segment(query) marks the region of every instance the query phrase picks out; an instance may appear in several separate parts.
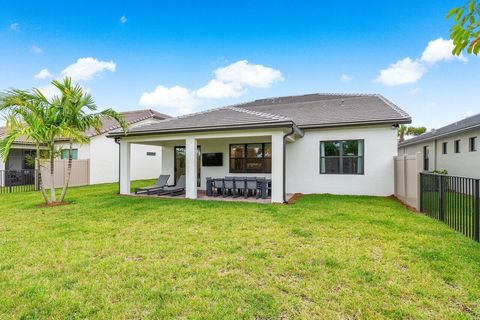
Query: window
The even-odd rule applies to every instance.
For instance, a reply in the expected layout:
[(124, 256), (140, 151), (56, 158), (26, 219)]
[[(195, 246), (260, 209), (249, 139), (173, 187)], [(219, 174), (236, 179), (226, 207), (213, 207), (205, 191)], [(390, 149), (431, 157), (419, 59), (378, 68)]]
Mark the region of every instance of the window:
[[(61, 150), (61, 159), (68, 159), (69, 151), (69, 149), (63, 149), (65, 150)], [(73, 160), (77, 160), (78, 158), (78, 149), (72, 149), (71, 154)]]
[(424, 171), (429, 171), (429, 148), (428, 146), (424, 146), (423, 149), (423, 155), (424, 167)]
[(271, 173), (271, 165), (272, 149), (270, 143), (254, 143), (250, 144), (230, 144), (230, 173)]
[(447, 142), (443, 142), (442, 145), (442, 154), (447, 154)]
[(24, 153), (24, 158), (23, 156), (24, 161), (23, 168), (26, 169), (35, 169), (35, 161), (36, 151), (34, 150), (25, 150)]
[(460, 140), (455, 140), (454, 143), (454, 152), (456, 153), (460, 153)]
[(320, 141), (320, 174), (364, 174), (364, 140), (345, 140), (343, 141)]
[(477, 142), (477, 137), (470, 137), (469, 140), (469, 151), (472, 152), (477, 151), (477, 147), (476, 140)]
[(156, 152), (146, 152), (146, 155), (149, 156), (156, 156)]

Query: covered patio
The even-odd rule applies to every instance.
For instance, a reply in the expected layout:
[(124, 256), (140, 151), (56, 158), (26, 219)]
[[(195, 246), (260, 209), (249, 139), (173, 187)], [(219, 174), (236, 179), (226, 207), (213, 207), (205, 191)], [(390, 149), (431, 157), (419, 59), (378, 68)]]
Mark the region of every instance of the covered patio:
[[(168, 184), (175, 185), (181, 177), (185, 177), (184, 193), (176, 196), (192, 199), (210, 199), (230, 201), (244, 201), (282, 203), (289, 200), (284, 187), (284, 144), (295, 142), (295, 134), (291, 128), (270, 128), (266, 129), (209, 131), (190, 133), (155, 134), (125, 136), (119, 139), (120, 151), (120, 193), (125, 195), (131, 194), (130, 177), (131, 160), (132, 156), (131, 152), (133, 144), (153, 145), (162, 147), (161, 174), (169, 175)], [(234, 176), (239, 182), (243, 177), (250, 180), (255, 179), (268, 183), (268, 193), (242, 195), (240, 196), (218, 194), (218, 190), (210, 190), (208, 183), (216, 179), (228, 179)], [(163, 197), (170, 195), (159, 195)]]

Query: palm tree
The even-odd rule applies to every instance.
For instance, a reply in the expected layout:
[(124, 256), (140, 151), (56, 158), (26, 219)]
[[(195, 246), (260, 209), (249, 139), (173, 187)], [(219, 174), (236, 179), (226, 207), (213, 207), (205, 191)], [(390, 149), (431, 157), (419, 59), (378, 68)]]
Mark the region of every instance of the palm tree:
[(84, 92), (83, 88), (79, 85), (73, 85), (70, 77), (65, 77), (62, 82), (53, 79), (52, 83), (60, 92), (60, 96), (55, 96), (52, 102), (61, 119), (61, 126), (76, 131), (76, 136), (70, 135), (69, 142), (67, 171), (66, 178), (60, 197), (60, 202), (63, 202), (67, 191), (70, 180), (72, 167), (72, 151), (74, 142), (81, 144), (88, 141), (84, 134), (88, 129), (93, 129), (100, 133), (103, 119), (112, 119), (117, 120), (125, 132), (127, 127), (121, 115), (111, 109), (107, 109), (97, 113), (97, 107), (91, 95)]
[(402, 124), (401, 124), (398, 129), (398, 134), (399, 142), (403, 142), (405, 140), (405, 136), (408, 135), (413, 136), (417, 136), (422, 134), (426, 132), (426, 128), (424, 127), (417, 127), (409, 126)]
[(35, 161), (37, 166), (41, 166), (42, 161), (46, 156), (50, 161), (50, 174), (51, 184), (50, 199), (49, 199), (43, 186), (41, 170), (38, 170), (38, 175), (40, 190), (43, 197), (46, 203), (51, 203), (56, 201), (54, 181), (55, 138), (61, 134), (69, 136), (77, 134), (66, 127), (59, 126), (58, 115), (52, 107), (44, 95), (37, 89), (33, 89), (29, 91), (16, 89), (11, 89), (0, 95), (0, 110), (4, 115), (6, 122), (6, 135), (0, 142), (0, 153), (3, 159), (7, 158), (12, 146), (14, 142), (21, 138), (31, 142), (35, 145), (36, 149)]
[(408, 128), (408, 126), (401, 124), (398, 129), (397, 134), (398, 134), (399, 142), (403, 142), (405, 140), (405, 136), (407, 132)]

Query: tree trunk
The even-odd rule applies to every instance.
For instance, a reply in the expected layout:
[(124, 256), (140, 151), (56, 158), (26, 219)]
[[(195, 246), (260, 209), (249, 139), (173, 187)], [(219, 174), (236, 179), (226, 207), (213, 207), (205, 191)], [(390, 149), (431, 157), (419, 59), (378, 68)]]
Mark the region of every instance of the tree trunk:
[(66, 180), (62, 189), (61, 195), (60, 198), (60, 202), (63, 202), (65, 197), (66, 193), (70, 180), (72, 168), (72, 155), (73, 143), (70, 139), (69, 151), (68, 154), (68, 158), (67, 173)]
[(35, 171), (37, 175), (38, 181), (38, 185), (40, 189), (40, 191), (43, 197), (46, 204), (49, 204), (49, 200), (45, 189), (43, 184), (41, 171), (40, 160), (40, 151), (38, 147), (37, 148), (36, 153), (35, 166), (36, 170)]
[(51, 189), (50, 191), (51, 195), (50, 197), (51, 203), (55, 203), (56, 202), (56, 198), (54, 180), (54, 150), (52, 147), (50, 150), (50, 173)]

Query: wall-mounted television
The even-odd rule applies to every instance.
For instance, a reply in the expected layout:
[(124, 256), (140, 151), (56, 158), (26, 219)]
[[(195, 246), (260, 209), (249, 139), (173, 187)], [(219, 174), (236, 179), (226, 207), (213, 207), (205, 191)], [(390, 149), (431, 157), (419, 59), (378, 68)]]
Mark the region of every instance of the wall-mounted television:
[(202, 166), (222, 166), (223, 164), (223, 153), (203, 153), (202, 156)]

